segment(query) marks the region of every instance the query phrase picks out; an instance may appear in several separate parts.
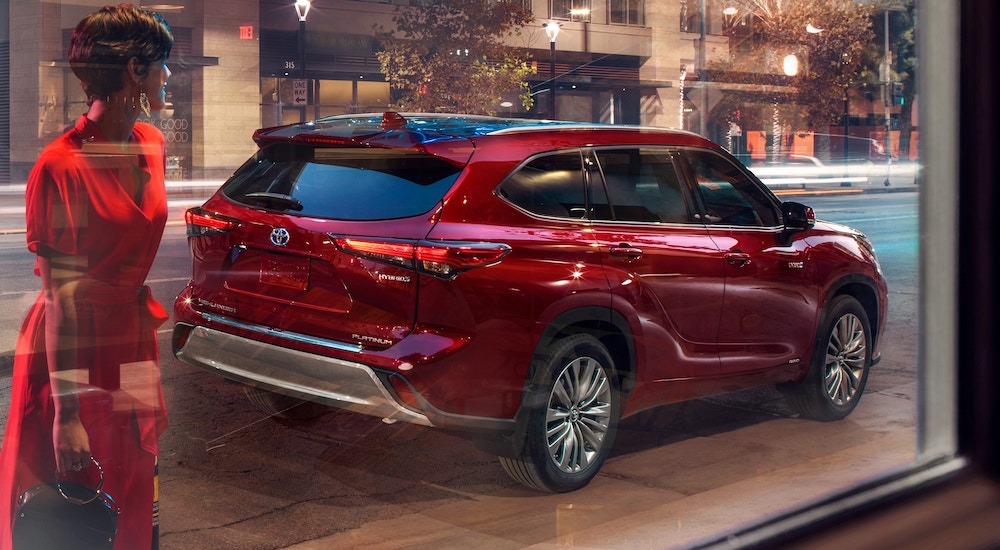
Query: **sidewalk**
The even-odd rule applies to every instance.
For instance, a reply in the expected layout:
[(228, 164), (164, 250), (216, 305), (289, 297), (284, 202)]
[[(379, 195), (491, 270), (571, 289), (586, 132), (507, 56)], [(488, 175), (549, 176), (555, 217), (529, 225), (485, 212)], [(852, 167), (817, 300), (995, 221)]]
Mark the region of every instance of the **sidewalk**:
[[(354, 526), (330, 535), (284, 547), (288, 550), (322, 550), (334, 548), (485, 548), (556, 550), (571, 548), (618, 550), (641, 548), (681, 548), (700, 543), (724, 531), (746, 526), (795, 508), (807, 506), (853, 486), (904, 468), (916, 458), (916, 382), (865, 395), (856, 412), (842, 422), (822, 423), (779, 415), (768, 421), (713, 433), (703, 429), (712, 421), (692, 419), (697, 435), (630, 453), (616, 452), (591, 484), (575, 493), (526, 495), (515, 488), (488, 494), (462, 493), (460, 499), (440, 499), (421, 504), (398, 504), (392, 517), (361, 518)], [(646, 434), (685, 431), (685, 418), (655, 426)], [(619, 448), (625, 447), (635, 420), (625, 422), (626, 431), (619, 434)], [(687, 407), (719, 400), (710, 397)], [(747, 412), (732, 408), (733, 418)]]
[[(198, 197), (208, 197), (223, 184), (225, 180), (221, 179), (214, 179), (210, 180), (198, 180), (166, 181), (166, 187), (169, 198)], [(10, 184), (0, 184), (0, 197), (23, 197), (26, 187), (26, 183), (14, 183)]]
[[(169, 223), (176, 222), (176, 216), (173, 210), (200, 205), (209, 197), (223, 184), (225, 180), (188, 180), (184, 181), (170, 181), (166, 182), (168, 206), (171, 210), (171, 217)], [(11, 235), (24, 233), (24, 204), (25, 184), (8, 184), (0, 186), (0, 235)], [(182, 213), (179, 221), (183, 221)]]

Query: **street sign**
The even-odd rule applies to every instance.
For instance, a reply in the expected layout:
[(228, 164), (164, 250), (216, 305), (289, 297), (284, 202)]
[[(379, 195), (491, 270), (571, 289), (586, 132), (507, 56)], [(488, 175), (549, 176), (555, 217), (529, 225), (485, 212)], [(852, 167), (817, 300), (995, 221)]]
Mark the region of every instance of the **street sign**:
[(722, 91), (716, 85), (706, 82), (694, 82), (688, 92), (688, 99), (701, 111), (704, 102), (704, 107), (709, 113), (723, 99), (724, 95)]
[(308, 100), (308, 80), (298, 79), (292, 80), (293, 88), (293, 105), (300, 106), (306, 105)]

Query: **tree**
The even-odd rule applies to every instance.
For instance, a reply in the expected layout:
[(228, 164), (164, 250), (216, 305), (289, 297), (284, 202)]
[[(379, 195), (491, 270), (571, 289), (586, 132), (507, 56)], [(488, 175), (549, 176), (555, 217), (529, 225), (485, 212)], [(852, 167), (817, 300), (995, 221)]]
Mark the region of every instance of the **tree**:
[[(784, 120), (799, 129), (815, 126), (820, 127), (836, 124), (844, 117), (845, 98), (849, 90), (864, 90), (878, 79), (877, 64), (874, 73), (865, 51), (874, 40), (872, 20), (873, 7), (853, 0), (733, 0), (738, 12), (733, 17), (751, 21), (753, 33), (748, 47), (733, 52), (729, 59), (709, 65), (710, 72), (720, 72), (722, 79), (732, 79), (745, 84), (760, 84), (794, 90), (796, 94), (784, 93), (784, 99), (807, 98), (796, 107), (784, 109)], [(729, 93), (730, 106), (736, 108), (749, 102), (762, 103), (762, 93), (756, 92)], [(794, 75), (786, 77), (782, 71), (782, 60), (789, 55), (796, 55), (800, 68)], [(769, 101), (778, 102), (780, 92), (774, 92)], [(721, 110), (723, 119), (729, 115), (725, 106)], [(772, 116), (760, 113), (761, 118)]]
[(504, 40), (519, 34), (521, 28), (533, 21), (533, 15), (518, 2), (507, 0), (447, 0), (421, 3), (410, 7), (398, 7), (393, 19), (394, 32), (377, 25), (374, 30), (382, 48), (377, 54), (383, 73), (387, 76), (393, 96), (393, 107), (403, 111), (445, 112), (496, 115), (504, 96), (517, 95), (526, 110), (533, 105), (527, 78), (532, 71), (527, 52), (504, 44)]

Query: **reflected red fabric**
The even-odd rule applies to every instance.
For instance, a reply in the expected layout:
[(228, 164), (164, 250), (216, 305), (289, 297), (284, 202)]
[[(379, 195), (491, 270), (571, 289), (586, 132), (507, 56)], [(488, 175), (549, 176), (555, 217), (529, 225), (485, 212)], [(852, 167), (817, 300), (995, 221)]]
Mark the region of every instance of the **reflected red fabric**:
[[(143, 285), (157, 251), (167, 217), (164, 177), (165, 147), (163, 135), (152, 124), (136, 123), (128, 151), (110, 143), (84, 115), (73, 128), (45, 148), (30, 175), (26, 193), (27, 241), (29, 250), (44, 258), (81, 257), (80, 284), (74, 297), (79, 323), (77, 358), (81, 383), (81, 417), (88, 432), (93, 455), (105, 469), (105, 488), (121, 509), (115, 549), (151, 547), (154, 460), (158, 453), (157, 438), (166, 427), (166, 416), (160, 382), (156, 330), (167, 318), (166, 312)], [(30, 309), (20, 331), (16, 351), (10, 413), (0, 453), (0, 550), (11, 547), (11, 527), (19, 493), (35, 484), (56, 479), (52, 438), (53, 410), (45, 348), (54, 340), (45, 331), (45, 299), (41, 293)]]

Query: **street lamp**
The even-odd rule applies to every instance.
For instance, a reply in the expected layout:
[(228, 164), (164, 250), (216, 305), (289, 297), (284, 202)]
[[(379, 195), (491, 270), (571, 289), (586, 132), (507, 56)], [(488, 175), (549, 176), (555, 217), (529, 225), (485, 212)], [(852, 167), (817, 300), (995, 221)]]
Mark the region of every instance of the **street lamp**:
[(724, 28), (727, 29), (731, 28), (734, 25), (736, 17), (740, 11), (736, 8), (731, 6), (723, 9), (724, 21)]
[(706, 24), (706, 4), (705, 0), (700, 0), (699, 5), (700, 14), (699, 37), (696, 65), (700, 83), (701, 99), (699, 107), (700, 113), (699, 119), (700, 125), (700, 135), (707, 138), (708, 100), (707, 78), (706, 35), (707, 31)]
[(550, 41), (550, 83), (551, 91), (549, 99), (550, 106), (549, 111), (551, 119), (556, 119), (556, 97), (555, 99), (556, 87), (555, 56), (556, 46), (556, 39), (561, 28), (561, 23), (550, 21), (542, 24), (546, 34)]
[[(311, 7), (311, 0), (295, 0), (294, 7), (299, 20), (298, 39), (299, 67), (300, 78), (304, 80), (306, 79), (305, 43), (306, 19)], [(300, 122), (305, 122), (306, 118), (306, 111), (308, 103), (308, 83), (307, 86), (307, 96), (306, 105), (303, 106), (300, 112)]]
[(783, 60), (783, 71), (786, 76), (793, 77), (799, 74), (799, 64), (798, 57), (794, 54), (788, 54)]

